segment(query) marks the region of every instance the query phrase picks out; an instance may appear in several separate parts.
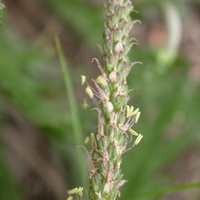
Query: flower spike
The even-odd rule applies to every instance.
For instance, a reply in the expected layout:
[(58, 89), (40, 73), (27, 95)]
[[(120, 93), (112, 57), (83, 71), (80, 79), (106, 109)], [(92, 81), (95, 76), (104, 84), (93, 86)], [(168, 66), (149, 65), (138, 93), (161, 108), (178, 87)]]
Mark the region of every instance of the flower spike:
[(129, 139), (135, 136), (133, 146), (137, 145), (143, 137), (131, 128), (138, 120), (140, 115), (139, 108), (136, 109), (132, 106), (127, 105), (129, 98), (129, 92), (127, 82), (127, 76), (133, 65), (138, 62), (131, 63), (128, 57), (128, 54), (132, 46), (138, 42), (134, 39), (129, 39), (129, 34), (135, 23), (140, 22), (137, 20), (132, 21), (130, 15), (134, 8), (130, 0), (103, 0), (105, 7), (105, 20), (103, 37), (104, 41), (101, 51), (103, 63), (100, 63), (98, 59), (94, 58), (91, 62), (95, 61), (100, 71), (100, 75), (96, 78), (92, 80), (95, 88), (89, 85), (86, 89), (86, 92), (90, 98), (92, 98), (98, 112), (97, 125), (96, 133), (90, 135), (90, 143), (92, 148), (89, 154), (90, 163), (89, 164), (89, 191), (88, 195), (90, 200), (96, 199), (101, 200), (109, 199), (115, 200), (120, 194), (119, 189), (126, 181), (122, 179), (123, 175), (121, 169), (122, 156), (127, 150)]

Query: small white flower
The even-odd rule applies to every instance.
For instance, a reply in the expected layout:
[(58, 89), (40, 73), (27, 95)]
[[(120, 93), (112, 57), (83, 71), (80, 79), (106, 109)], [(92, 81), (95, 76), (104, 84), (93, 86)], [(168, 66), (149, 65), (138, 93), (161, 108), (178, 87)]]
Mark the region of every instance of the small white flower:
[(121, 41), (119, 41), (116, 46), (115, 48), (115, 52), (118, 54), (120, 54), (123, 50), (123, 45)]
[(117, 74), (116, 71), (112, 71), (109, 76), (109, 80), (112, 82), (116, 82), (117, 78)]
[(109, 113), (111, 113), (112, 112), (114, 108), (112, 103), (109, 101), (108, 100), (106, 107)]

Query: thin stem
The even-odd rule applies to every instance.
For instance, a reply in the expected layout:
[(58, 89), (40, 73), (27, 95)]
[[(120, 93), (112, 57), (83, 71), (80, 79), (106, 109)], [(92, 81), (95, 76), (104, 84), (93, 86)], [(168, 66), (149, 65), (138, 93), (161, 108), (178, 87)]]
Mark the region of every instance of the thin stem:
[[(55, 40), (58, 53), (62, 69), (67, 93), (70, 107), (71, 119), (72, 121), (73, 133), (76, 146), (76, 147), (80, 146), (83, 142), (84, 141), (83, 138), (80, 123), (77, 107), (72, 85), (71, 80), (71, 79), (67, 66), (63, 53), (59, 38), (57, 37), (56, 36)], [(77, 177), (81, 177), (80, 178), (81, 185), (86, 186), (86, 180), (85, 165), (86, 167), (85, 157), (79, 148), (76, 151), (78, 163), (79, 173), (81, 174)]]

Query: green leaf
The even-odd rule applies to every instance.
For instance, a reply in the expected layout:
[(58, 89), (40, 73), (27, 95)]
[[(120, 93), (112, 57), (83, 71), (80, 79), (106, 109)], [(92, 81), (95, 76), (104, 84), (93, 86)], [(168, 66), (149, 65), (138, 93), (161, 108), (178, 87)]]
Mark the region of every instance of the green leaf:
[[(79, 146), (84, 143), (83, 142), (84, 140), (83, 139), (82, 132), (80, 124), (79, 116), (76, 103), (75, 96), (73, 90), (71, 79), (67, 65), (63, 53), (59, 38), (57, 37), (56, 36), (55, 41), (56, 45), (58, 54), (59, 56), (60, 62), (62, 69), (63, 74), (67, 93), (70, 107), (71, 118), (72, 122), (74, 139), (76, 147), (77, 146)], [(85, 172), (86, 166), (86, 159), (85, 157), (80, 150), (79, 148), (76, 153), (77, 155), (78, 164), (79, 168), (79, 173), (81, 173), (81, 179), (81, 183), (85, 188), (86, 184), (86, 176)]]
[(180, 191), (194, 188), (198, 188), (199, 187), (200, 189), (200, 182), (198, 183), (194, 183), (179, 185), (171, 187), (155, 190), (150, 191), (146, 192), (142, 192), (137, 194), (136, 192), (135, 196), (138, 197), (146, 197), (155, 196), (162, 195), (170, 193), (172, 193)]

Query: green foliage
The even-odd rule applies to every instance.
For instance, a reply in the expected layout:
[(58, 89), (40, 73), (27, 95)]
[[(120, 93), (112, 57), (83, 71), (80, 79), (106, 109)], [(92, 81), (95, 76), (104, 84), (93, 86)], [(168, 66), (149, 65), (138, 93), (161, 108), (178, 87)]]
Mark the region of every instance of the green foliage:
[[(143, 57), (144, 67), (139, 69), (139, 68), (132, 74), (133, 78), (129, 77), (130, 85), (134, 85), (135, 90), (134, 93), (135, 100), (140, 107), (142, 113), (138, 129), (144, 134), (143, 142), (138, 148), (133, 151), (128, 152), (125, 156), (124, 165), (125, 175), (129, 180), (129, 184), (124, 189), (123, 195), (126, 200), (132, 199), (130, 193), (135, 194), (147, 191), (156, 190), (156, 188), (161, 188), (172, 178), (171, 174), (162, 171), (162, 167), (171, 163), (180, 156), (182, 151), (193, 143), (197, 139), (198, 127), (197, 116), (194, 112), (195, 108), (199, 110), (198, 99), (199, 99), (198, 86), (188, 77), (185, 75), (188, 73), (186, 68), (182, 66), (184, 60), (180, 60), (181, 63), (176, 62), (171, 70), (162, 75), (157, 72), (155, 66), (157, 66), (155, 57), (151, 57), (150, 61), (148, 57)], [(134, 57), (141, 53), (139, 49), (134, 53)], [(149, 196), (145, 199), (151, 199)], [(144, 55), (144, 49), (142, 49)]]
[(102, 56), (103, 63), (100, 65), (98, 59), (94, 59), (97, 63), (101, 75), (97, 79), (93, 79), (94, 85), (95, 85), (94, 89), (87, 85), (86, 92), (88, 95), (95, 103), (96, 108), (98, 112), (97, 129), (94, 134), (91, 134), (90, 141), (92, 147), (89, 155), (91, 161), (89, 175), (89, 199), (110, 200), (114, 200), (120, 196), (120, 187), (126, 183), (127, 181), (123, 179), (123, 173), (121, 169), (122, 156), (127, 148), (128, 138), (133, 136), (127, 131), (129, 131), (136, 136), (134, 144), (135, 146), (139, 143), (143, 136), (131, 129), (134, 124), (137, 123), (140, 113), (138, 108), (134, 110), (133, 106), (128, 106), (129, 94), (127, 82), (127, 77), (131, 68), (137, 63), (132, 63), (129, 61), (128, 54), (132, 46), (130, 41), (129, 34), (132, 28), (138, 21), (136, 20), (132, 21), (130, 14), (133, 10), (133, 6), (131, 1), (121, 1), (121, 2), (105, 0), (104, 2), (105, 14), (104, 31), (103, 35), (104, 41), (102, 47), (103, 51)]
[(20, 200), (20, 195), (18, 191), (19, 188), (18, 188), (17, 184), (12, 175), (11, 170), (10, 171), (7, 162), (5, 149), (3, 144), (1, 140), (0, 141), (1, 150), (0, 153), (0, 169), (1, 167), (0, 174), (0, 186), (1, 190), (0, 195), (0, 199), (16, 200)]
[(4, 12), (5, 7), (4, 4), (1, 3), (1, 0), (0, 3), (0, 32), (2, 29), (2, 24)]
[[(80, 123), (79, 116), (76, 103), (75, 96), (73, 90), (73, 88), (69, 72), (63, 53), (62, 48), (60, 42), (60, 41), (57, 36), (55, 39), (55, 40), (58, 53), (64, 77), (65, 84), (69, 102), (70, 107), (70, 111), (71, 119), (73, 130), (74, 143), (77, 147), (81, 145), (83, 142), (83, 137), (81, 128)], [(79, 149), (77, 150), (76, 151), (77, 161), (76, 161), (78, 164), (77, 171), (79, 171), (75, 173), (79, 174), (80, 172), (80, 176), (75, 175), (77, 176), (75, 177), (80, 177), (80, 184), (85, 187), (87, 187), (86, 180), (86, 175), (85, 171), (86, 165), (86, 157), (81, 153), (83, 152), (79, 151), (83, 149)], [(75, 169), (74, 172), (76, 171)]]
[(145, 196), (149, 198), (149, 197), (153, 196), (153, 197), (169, 193), (178, 192), (184, 190), (196, 188), (199, 188), (200, 187), (200, 183), (192, 183), (190, 184), (180, 185), (167, 188), (158, 189), (153, 191), (140, 193), (137, 194), (136, 192), (135, 196), (140, 198), (145, 197)]
[(59, 17), (64, 20), (64, 24), (65, 23), (72, 28), (70, 29), (75, 32), (79, 38), (83, 40), (89, 45), (93, 47), (98, 43), (102, 43), (102, 35), (101, 35), (103, 28), (103, 19), (102, 17), (103, 9), (93, 5), (93, 7), (90, 2), (78, 0), (58, 0), (56, 1), (44, 0), (47, 6), (55, 12), (56, 12)]
[[(55, 104), (54, 97), (62, 91), (57, 90), (61, 85), (60, 77), (54, 75), (56, 68), (52, 66), (57, 64), (54, 61), (53, 65), (50, 65), (50, 54), (43, 52), (43, 53), (34, 47), (30, 48), (22, 41), (20, 37), (12, 35), (10, 30), (5, 30), (2, 34), (1, 38), (0, 53), (1, 57), (0, 62), (0, 91), (4, 98), (7, 100), (23, 113), (26, 117), (40, 128), (44, 130), (48, 130), (47, 134), (48, 133), (54, 137), (58, 138), (65, 137), (66, 131), (66, 123), (69, 119), (70, 116), (66, 116), (66, 113), (62, 111), (65, 106), (62, 96), (61, 95), (60, 104)], [(44, 76), (49, 77), (45, 81)], [(54, 92), (57, 91), (57, 94)]]

